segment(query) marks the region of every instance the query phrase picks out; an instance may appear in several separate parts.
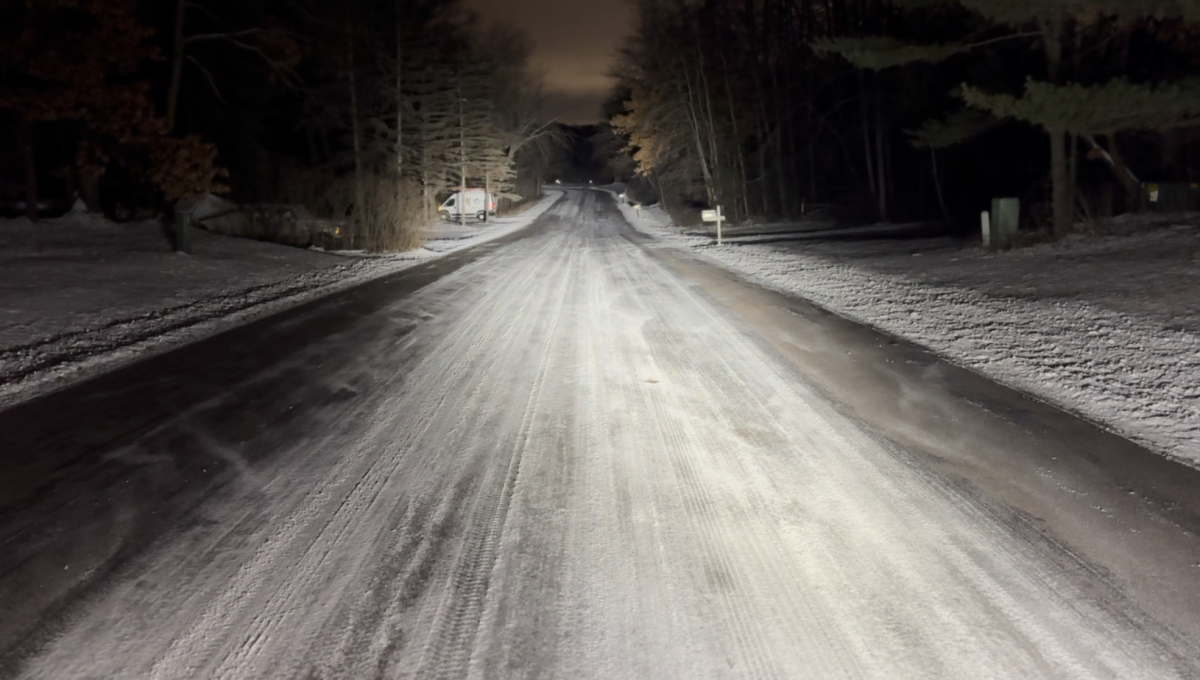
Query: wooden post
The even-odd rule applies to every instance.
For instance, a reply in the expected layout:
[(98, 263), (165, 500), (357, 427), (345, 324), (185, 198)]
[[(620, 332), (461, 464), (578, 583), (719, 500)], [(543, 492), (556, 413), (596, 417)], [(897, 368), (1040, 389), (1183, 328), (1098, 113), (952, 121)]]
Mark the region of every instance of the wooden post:
[(990, 213), (987, 211), (982, 211), (981, 216), (982, 238), (982, 243), (984, 248), (988, 248), (991, 247), (991, 236)]
[(723, 219), (722, 208), (719, 204), (716, 209), (717, 213), (716, 215), (717, 233), (717, 245), (723, 245), (722, 228)]

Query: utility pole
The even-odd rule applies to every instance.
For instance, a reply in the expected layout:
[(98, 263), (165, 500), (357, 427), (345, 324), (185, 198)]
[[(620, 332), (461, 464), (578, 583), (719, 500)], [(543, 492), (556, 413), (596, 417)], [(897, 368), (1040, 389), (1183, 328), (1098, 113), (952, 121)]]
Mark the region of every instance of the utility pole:
[(465, 118), (461, 85), (461, 81), (458, 86), (460, 118), (460, 193), (457, 201), (460, 213), (460, 226), (465, 228), (466, 214), (466, 207), (465, 203), (466, 195), (466, 168), (465, 143)]
[(403, 175), (404, 167), (403, 154), (404, 156), (403, 145), (404, 140), (403, 129), (404, 118), (403, 114), (404, 102), (403, 87), (404, 83), (403, 72), (404, 65), (403, 42), (403, 9), (401, 0), (397, 0), (396, 5), (396, 105), (396, 150), (397, 196), (403, 198)]

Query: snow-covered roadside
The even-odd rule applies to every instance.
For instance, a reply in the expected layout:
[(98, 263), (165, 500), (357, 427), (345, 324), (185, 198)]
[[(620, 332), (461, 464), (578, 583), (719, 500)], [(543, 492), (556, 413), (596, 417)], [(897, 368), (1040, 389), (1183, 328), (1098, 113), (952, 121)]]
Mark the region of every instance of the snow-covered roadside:
[(271, 313), (504, 236), (528, 226), (561, 196), (551, 191), (543, 200), (519, 214), (464, 226), (441, 223), (432, 226), (423, 249), (388, 257), (326, 253), (199, 232), (189, 255), (173, 254), (156, 222), (118, 225), (78, 212), (34, 225), (23, 219), (0, 220), (0, 406), (11, 405), (150, 354), (173, 348)]
[(659, 207), (642, 208), (640, 219), (630, 205), (620, 206), (630, 224), (672, 246), (683, 248), (768, 287), (804, 298), (845, 317), (924, 346), (951, 361), (1075, 413), (1172, 458), (1200, 468), (1200, 272), (1200, 228), (1189, 226), (1159, 228), (1128, 236), (1084, 239), (997, 254), (946, 240), (801, 243), (715, 246), (711, 238), (682, 234)]

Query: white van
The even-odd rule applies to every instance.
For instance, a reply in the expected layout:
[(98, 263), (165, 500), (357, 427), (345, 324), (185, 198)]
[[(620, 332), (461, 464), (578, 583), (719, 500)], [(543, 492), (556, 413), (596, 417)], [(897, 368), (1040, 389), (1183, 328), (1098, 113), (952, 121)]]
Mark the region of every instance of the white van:
[(484, 222), (489, 216), (494, 216), (496, 208), (495, 196), (482, 189), (469, 188), (464, 191), (459, 189), (439, 207), (438, 214), (443, 220), (452, 221), (458, 221), (463, 213), (468, 217)]

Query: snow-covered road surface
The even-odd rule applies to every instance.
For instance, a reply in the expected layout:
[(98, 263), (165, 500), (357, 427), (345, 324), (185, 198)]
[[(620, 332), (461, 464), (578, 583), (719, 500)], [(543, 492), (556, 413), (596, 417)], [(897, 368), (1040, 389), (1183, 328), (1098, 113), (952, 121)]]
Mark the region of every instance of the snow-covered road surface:
[[(1200, 675), (1195, 644), (1149, 615), (1110, 577), (954, 479), (935, 473), (911, 453), (837, 409), (726, 309), (638, 243), (607, 196), (572, 191), (541, 218), (531, 235), (298, 348), (203, 400), (182, 404), (175, 417), (134, 429), (97, 447), (111, 484), (60, 513), (104, 523), (110, 536), (59, 603), (28, 615), (32, 627), (5, 626), (0, 672), (29, 678), (508, 677), (586, 678), (837, 677), (1170, 678)], [(0, 599), (27, 613), (22, 593), (75, 570), (68, 549), (45, 549), (71, 527), (32, 519), (30, 526), (0, 536), (19, 556), (0, 557)], [(138, 494), (165, 476), (202, 489), (162, 534), (136, 550), (121, 550), (148, 507)], [(10, 524), (37, 496), (3, 515)]]

